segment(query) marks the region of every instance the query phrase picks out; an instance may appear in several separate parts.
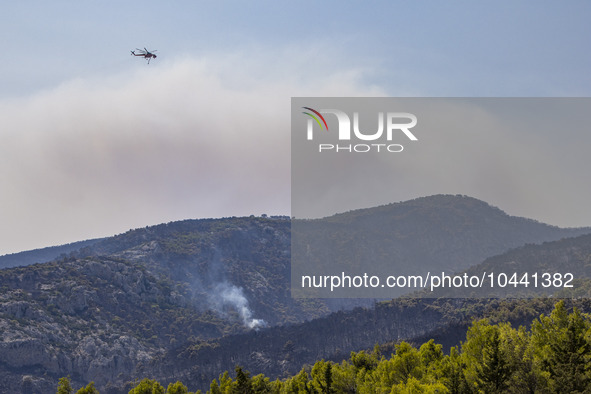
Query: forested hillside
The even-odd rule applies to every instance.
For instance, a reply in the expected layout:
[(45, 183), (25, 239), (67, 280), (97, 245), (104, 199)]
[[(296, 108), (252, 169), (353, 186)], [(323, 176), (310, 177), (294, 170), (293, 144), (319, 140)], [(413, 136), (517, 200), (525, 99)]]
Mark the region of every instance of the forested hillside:
[[(299, 299), (290, 296), (291, 219), (287, 217), (253, 217), (189, 220), (138, 229), (94, 242), (49, 262), (0, 270), (0, 392), (53, 392), (60, 377), (70, 376), (71, 384), (79, 388), (93, 381), (103, 394), (122, 394), (126, 383), (148, 376), (165, 384), (180, 380), (194, 388), (207, 388), (214, 377), (239, 365), (255, 374), (262, 373), (274, 380), (298, 373), (302, 365), (321, 359), (339, 361), (348, 358), (351, 351), (370, 349), (376, 344), (407, 340), (419, 344), (433, 338), (446, 349), (459, 343), (473, 318), (504, 315), (504, 321), (525, 325), (542, 312), (549, 313), (553, 303), (544, 301), (521, 301), (515, 305), (486, 300), (455, 299), (419, 300), (408, 298), (386, 302), (370, 299), (355, 300)], [(511, 217), (481, 201), (461, 196), (435, 196), (371, 209), (356, 211), (309, 223), (320, 228), (335, 227), (345, 237), (355, 236), (347, 229), (351, 221), (363, 222), (362, 228), (373, 228), (372, 239), (380, 254), (395, 253), (423, 260), (445, 256), (464, 257), (463, 264), (496, 249), (508, 250), (520, 242), (532, 243), (521, 250), (524, 261), (564, 261), (574, 266), (589, 264), (590, 257), (585, 236), (537, 246), (532, 244), (585, 233), (590, 229), (560, 229), (530, 220)], [(589, 311), (582, 300), (579, 309)], [(412, 243), (405, 237), (415, 235)], [(551, 246), (552, 253), (543, 252)]]

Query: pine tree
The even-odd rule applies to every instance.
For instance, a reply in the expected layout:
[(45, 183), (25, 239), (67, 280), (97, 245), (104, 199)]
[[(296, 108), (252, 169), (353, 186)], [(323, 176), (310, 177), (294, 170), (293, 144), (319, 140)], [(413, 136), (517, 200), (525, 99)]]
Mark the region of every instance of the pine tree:
[(441, 364), (441, 369), (442, 381), (451, 394), (458, 394), (470, 392), (466, 378), (464, 373), (465, 365), (459, 352), (457, 347), (451, 347), (449, 355), (444, 357)]
[(486, 345), (482, 350), (482, 364), (477, 367), (477, 386), (483, 391), (487, 393), (502, 393), (506, 391), (511, 374), (511, 370), (507, 359), (501, 347), (501, 341), (498, 326), (494, 326), (490, 333), (490, 337), (487, 338)]
[(302, 370), (298, 374), (287, 380), (283, 386), (282, 391), (283, 392), (287, 393), (308, 394), (312, 392), (310, 385), (310, 378), (304, 367)]
[(99, 390), (94, 387), (94, 382), (90, 382), (87, 386), (80, 389), (75, 393), (77, 394), (99, 394)]
[(165, 389), (161, 384), (155, 380), (150, 380), (152, 379), (144, 378), (136, 387), (129, 391), (129, 394), (165, 394)]
[(167, 388), (166, 393), (167, 394), (188, 394), (188, 388), (185, 386), (179, 381), (175, 382), (177, 383), (170, 383)]
[(63, 377), (59, 379), (57, 390), (57, 394), (72, 394), (73, 390), (70, 383), (69, 377)]
[(312, 387), (314, 391), (318, 393), (329, 394), (334, 392), (332, 388), (332, 363), (322, 360), (315, 363), (312, 369), (311, 375), (312, 377)]
[(236, 379), (233, 385), (232, 392), (236, 394), (254, 394), (251, 381), (250, 376), (248, 372), (244, 372), (241, 367), (237, 366), (235, 369), (236, 373)]
[(571, 314), (567, 314), (563, 301), (556, 304), (555, 308), (549, 317), (541, 316), (539, 321), (535, 322), (532, 328), (533, 334), (533, 340), (536, 346), (536, 352), (541, 365), (541, 369), (549, 375), (548, 385), (553, 392), (582, 392), (591, 389), (591, 381), (589, 361), (591, 361), (591, 346), (589, 339), (591, 328), (589, 321), (584, 318), (579, 311), (575, 308)]

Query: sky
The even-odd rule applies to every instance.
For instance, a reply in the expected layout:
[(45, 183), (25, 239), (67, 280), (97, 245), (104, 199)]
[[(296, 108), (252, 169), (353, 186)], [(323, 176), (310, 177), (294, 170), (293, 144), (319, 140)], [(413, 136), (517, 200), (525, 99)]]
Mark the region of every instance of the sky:
[[(358, 2), (198, 1), (58, 1), (3, 2), (0, 6), (0, 35), (3, 39), (0, 67), (0, 255), (120, 233), (130, 229), (182, 219), (269, 214), (290, 215), (290, 97), (590, 97), (591, 3), (584, 1), (556, 2), (523, 1), (502, 3), (490, 1), (409, 2), (391, 1)], [(551, 199), (526, 213), (520, 206), (489, 201), (512, 214), (524, 215), (563, 226), (591, 225), (591, 214), (566, 201), (569, 212), (551, 217), (546, 215)], [(150, 64), (129, 54), (132, 49), (145, 47), (159, 52)], [(574, 160), (556, 161), (556, 173), (567, 173)], [(441, 192), (438, 181), (431, 188), (420, 189), (420, 193), (435, 194)]]

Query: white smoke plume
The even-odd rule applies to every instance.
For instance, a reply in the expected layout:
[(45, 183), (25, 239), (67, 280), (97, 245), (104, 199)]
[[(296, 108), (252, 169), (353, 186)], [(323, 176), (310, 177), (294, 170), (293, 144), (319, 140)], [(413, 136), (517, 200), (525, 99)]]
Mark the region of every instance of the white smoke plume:
[(251, 316), (253, 315), (248, 302), (241, 287), (240, 288), (225, 281), (220, 283), (219, 283), (214, 287), (213, 292), (209, 298), (210, 305), (218, 312), (222, 311), (228, 307), (233, 308), (240, 316), (245, 326), (250, 329), (258, 329), (266, 327), (267, 323), (262, 319), (255, 319)]

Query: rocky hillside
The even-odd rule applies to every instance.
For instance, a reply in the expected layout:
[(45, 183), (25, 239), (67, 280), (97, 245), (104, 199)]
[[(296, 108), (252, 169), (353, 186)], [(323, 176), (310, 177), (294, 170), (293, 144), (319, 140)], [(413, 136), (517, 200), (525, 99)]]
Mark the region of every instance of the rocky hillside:
[(257, 218), (251, 217), (179, 222), (133, 231), (96, 244), (94, 249), (86, 247), (66, 257), (47, 263), (0, 270), (0, 392), (8, 392), (21, 385), (25, 376), (27, 386), (47, 393), (59, 376), (70, 375), (76, 384), (94, 380), (102, 389), (113, 383), (119, 387), (136, 375), (137, 368), (181, 343), (203, 340), (316, 318), (329, 313), (329, 307), (323, 302), (294, 300), (290, 296), (287, 281), (289, 274), (289, 218)]

